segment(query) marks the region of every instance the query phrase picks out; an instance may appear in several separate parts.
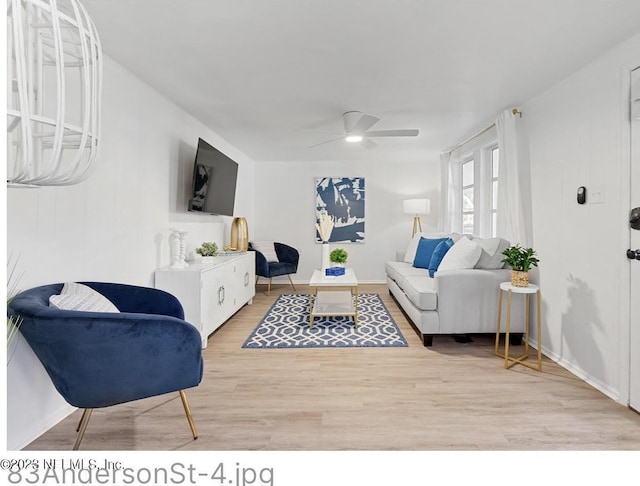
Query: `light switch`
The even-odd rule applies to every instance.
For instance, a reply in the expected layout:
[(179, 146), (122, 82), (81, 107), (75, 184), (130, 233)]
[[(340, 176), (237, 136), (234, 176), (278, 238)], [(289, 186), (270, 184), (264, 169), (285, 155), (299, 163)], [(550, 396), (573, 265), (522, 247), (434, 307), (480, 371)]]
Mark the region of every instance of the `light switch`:
[(593, 187), (590, 191), (589, 198), (589, 202), (592, 204), (601, 204), (605, 202), (606, 190), (601, 186), (597, 187)]

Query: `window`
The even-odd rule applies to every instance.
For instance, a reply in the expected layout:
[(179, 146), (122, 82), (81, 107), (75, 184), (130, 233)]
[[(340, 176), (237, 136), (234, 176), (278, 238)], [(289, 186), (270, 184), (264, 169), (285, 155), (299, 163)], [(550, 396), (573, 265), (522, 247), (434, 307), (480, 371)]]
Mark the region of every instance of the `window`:
[(463, 233), (472, 234), (474, 233), (475, 208), (474, 191), (475, 170), (474, 169), (474, 159), (472, 158), (461, 163), (462, 171), (462, 227)]
[(491, 166), (492, 170), (491, 189), (491, 229), (490, 233), (493, 238), (497, 235), (496, 229), (497, 227), (498, 190), (499, 150), (497, 146), (491, 148)]
[(500, 157), (496, 131), (492, 130), (464, 145), (450, 154), (453, 171), (458, 171), (457, 176), (453, 178), (455, 184), (454, 193), (458, 195), (460, 202), (457, 216), (451, 219), (456, 222), (452, 230), (484, 237), (497, 237), (496, 227), (498, 207), (499, 165)]

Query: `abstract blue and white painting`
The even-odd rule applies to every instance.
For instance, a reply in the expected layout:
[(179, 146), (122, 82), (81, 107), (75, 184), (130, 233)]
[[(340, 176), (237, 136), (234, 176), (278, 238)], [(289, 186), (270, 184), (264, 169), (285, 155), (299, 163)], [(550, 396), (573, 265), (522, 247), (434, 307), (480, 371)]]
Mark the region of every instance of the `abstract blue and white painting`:
[[(361, 177), (321, 177), (316, 179), (316, 223), (322, 213), (328, 214), (334, 222), (334, 227), (328, 242), (355, 243), (364, 243), (365, 239), (365, 179)], [(316, 230), (316, 242), (322, 243), (320, 236)]]

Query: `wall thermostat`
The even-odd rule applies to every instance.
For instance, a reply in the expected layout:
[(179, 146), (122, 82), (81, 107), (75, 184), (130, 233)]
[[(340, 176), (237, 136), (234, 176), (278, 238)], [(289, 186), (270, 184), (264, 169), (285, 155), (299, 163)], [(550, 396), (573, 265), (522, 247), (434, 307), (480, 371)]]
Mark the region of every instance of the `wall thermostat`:
[(584, 204), (586, 201), (586, 187), (584, 186), (580, 186), (577, 191), (577, 200), (578, 204)]

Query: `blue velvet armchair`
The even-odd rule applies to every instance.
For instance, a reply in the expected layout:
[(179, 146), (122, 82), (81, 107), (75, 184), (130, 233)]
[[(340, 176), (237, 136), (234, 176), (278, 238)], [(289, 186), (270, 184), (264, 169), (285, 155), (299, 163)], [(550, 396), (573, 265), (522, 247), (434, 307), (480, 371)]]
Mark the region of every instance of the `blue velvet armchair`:
[(299, 252), (294, 248), (283, 243), (278, 242), (274, 242), (275, 251), (278, 258), (278, 262), (268, 262), (264, 254), (256, 249), (249, 242), (249, 251), (254, 251), (256, 255), (256, 285), (260, 277), (269, 278), (267, 294), (270, 294), (271, 284), (272, 277), (287, 275), (289, 279), (292, 289), (296, 291), (295, 287), (291, 278), (291, 274), (296, 274), (299, 260)]
[(30, 289), (17, 295), (8, 306), (8, 315), (21, 320), (20, 331), (44, 367), (57, 390), (69, 404), (84, 410), (78, 429), (74, 450), (78, 449), (93, 409), (110, 406), (166, 393), (179, 391), (193, 438), (198, 438), (184, 389), (199, 385), (203, 371), (200, 334), (194, 326), (184, 320), (184, 312), (180, 303), (173, 295), (157, 289), (114, 283), (82, 282), (107, 298), (119, 309), (120, 313), (70, 311), (49, 307), (49, 297), (60, 293), (64, 284), (51, 284)]

